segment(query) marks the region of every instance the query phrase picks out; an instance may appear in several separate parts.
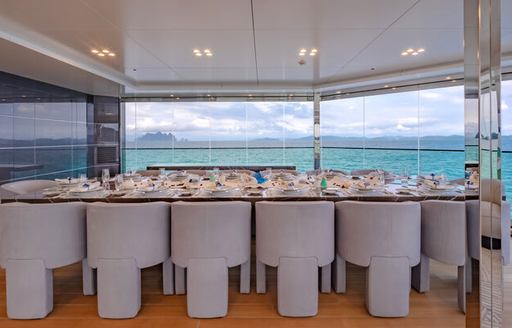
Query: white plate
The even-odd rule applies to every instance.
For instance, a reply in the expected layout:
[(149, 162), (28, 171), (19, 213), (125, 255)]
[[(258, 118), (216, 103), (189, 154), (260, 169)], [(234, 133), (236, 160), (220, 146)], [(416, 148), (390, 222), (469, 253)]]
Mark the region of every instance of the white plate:
[(211, 195), (215, 196), (219, 196), (228, 195), (232, 193), (235, 189), (227, 188), (216, 188), (218, 189), (213, 189), (207, 190)]
[(286, 188), (282, 188), (278, 190), (283, 194), (288, 195), (295, 195), (304, 193), (305, 189), (303, 188), (292, 188), (284, 189)]

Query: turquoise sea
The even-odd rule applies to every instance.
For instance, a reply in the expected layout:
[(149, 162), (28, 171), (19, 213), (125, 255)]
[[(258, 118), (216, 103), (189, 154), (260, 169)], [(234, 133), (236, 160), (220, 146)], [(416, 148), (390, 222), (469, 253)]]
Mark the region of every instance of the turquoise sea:
[[(250, 164), (255, 165), (285, 164), (294, 165), (302, 172), (313, 169), (313, 148), (302, 147), (300, 148), (220, 148), (210, 149), (206, 148), (198, 149), (127, 149), (123, 149), (123, 170), (143, 170), (146, 166), (159, 163), (178, 164), (236, 165)], [(464, 178), (464, 151), (432, 151), (373, 149), (359, 149), (323, 148), (321, 164), (323, 168), (341, 169), (346, 171), (363, 168), (379, 168), (399, 174), (405, 167), (411, 175), (436, 173), (446, 175), (448, 179)], [(512, 199), (512, 153), (502, 153), (502, 177), (507, 188), (507, 199)]]

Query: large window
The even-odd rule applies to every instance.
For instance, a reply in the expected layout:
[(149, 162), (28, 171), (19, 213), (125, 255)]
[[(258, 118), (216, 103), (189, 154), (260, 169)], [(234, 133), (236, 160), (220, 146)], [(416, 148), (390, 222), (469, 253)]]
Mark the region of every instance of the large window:
[(125, 170), (140, 170), (151, 164), (163, 163), (174, 164), (243, 165), (294, 165), (301, 171), (313, 169), (312, 131), (313, 111), (311, 102), (126, 102), (125, 107), (125, 115), (126, 129), (125, 148), (123, 152)]
[(406, 168), (410, 174), (444, 173), (451, 179), (464, 177), (464, 146), (463, 142), (464, 124), (464, 98), (462, 86), (412, 91), (326, 101), (321, 102), (322, 167), (349, 170), (358, 168), (379, 168), (400, 174)]
[(502, 168), (502, 179), (505, 185), (507, 198), (508, 201), (512, 200), (512, 80), (502, 81), (502, 102), (501, 106), (502, 114), (502, 160), (501, 166)]

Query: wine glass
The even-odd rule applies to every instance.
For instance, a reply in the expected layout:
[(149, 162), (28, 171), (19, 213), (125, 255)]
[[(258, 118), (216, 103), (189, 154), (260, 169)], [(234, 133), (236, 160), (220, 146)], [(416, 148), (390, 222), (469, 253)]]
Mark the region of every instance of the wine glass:
[(403, 187), (407, 187), (408, 185), (409, 176), (408, 171), (406, 167), (403, 167), (401, 171), (401, 186)]
[(124, 181), (123, 176), (122, 174), (116, 174), (114, 181), (115, 183), (115, 189), (116, 191), (120, 191), (121, 188)]
[(109, 183), (110, 177), (110, 173), (108, 168), (106, 168), (102, 170), (102, 184), (106, 190), (109, 190), (110, 188)]

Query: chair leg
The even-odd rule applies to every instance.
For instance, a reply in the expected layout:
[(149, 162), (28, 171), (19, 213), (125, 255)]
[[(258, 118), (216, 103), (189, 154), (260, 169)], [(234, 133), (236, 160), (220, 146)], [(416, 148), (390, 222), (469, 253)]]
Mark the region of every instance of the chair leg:
[(98, 289), (98, 311), (100, 317), (116, 319), (125, 318), (131, 318), (135, 317), (140, 309), (141, 303), (141, 273), (134, 259), (98, 259), (97, 275)]
[(82, 260), (82, 274), (83, 294), (86, 295), (95, 295), (96, 293), (97, 278), (96, 269), (93, 268), (89, 266), (87, 258), (86, 258)]
[(412, 287), (419, 292), (422, 293), (426, 292), (430, 290), (430, 260), (426, 255), (421, 254), (420, 263), (416, 266), (412, 268)]
[(222, 317), (227, 314), (228, 304), (228, 268), (225, 258), (204, 258), (200, 259), (189, 259), (187, 269), (187, 309), (189, 317), (200, 318), (211, 318)]
[(404, 317), (408, 315), (409, 309), (409, 297), (411, 282), (411, 271), (408, 257), (372, 257), (370, 263), (367, 276), (367, 305), (369, 313), (373, 316), (382, 317)]
[(8, 260), (6, 266), (6, 287), (7, 309), (7, 317), (14, 319), (36, 319), (45, 317), (53, 310), (53, 279), (52, 270), (45, 267), (43, 260), (33, 259), (35, 260)]
[(458, 266), (458, 306), (460, 310), (464, 313), (466, 313), (466, 265), (462, 265), (464, 266)]
[(321, 276), (321, 292), (324, 293), (330, 293), (331, 291), (331, 263), (320, 268)]
[(170, 256), (167, 260), (162, 263), (163, 285), (163, 294), (166, 295), (173, 295), (174, 293), (174, 266), (172, 262)]
[(336, 255), (334, 266), (334, 273), (333, 277), (334, 287), (336, 293), (345, 293), (346, 291), (346, 261), (337, 254)]
[(282, 257), (279, 259), (277, 284), (278, 286), (278, 313), (283, 316), (298, 317), (315, 316), (318, 311), (318, 263), (315, 257), (300, 258)]
[(262, 294), (262, 293), (266, 293), (266, 265), (258, 260), (257, 258), (256, 260), (256, 292)]
[(466, 293), (471, 293), (472, 291), (472, 258), (469, 256), (467, 256), (466, 259), (465, 271), (466, 281)]
[(240, 267), (240, 293), (247, 294), (251, 293), (250, 292), (250, 259), (248, 259), (247, 262), (241, 264)]
[(174, 274), (175, 280), (175, 291), (176, 295), (181, 295), (186, 294), (186, 273), (185, 268), (181, 267), (177, 265), (174, 265), (175, 275)]

